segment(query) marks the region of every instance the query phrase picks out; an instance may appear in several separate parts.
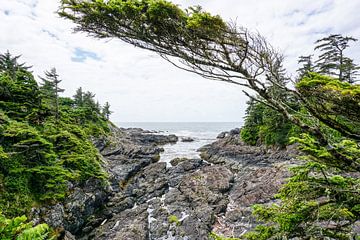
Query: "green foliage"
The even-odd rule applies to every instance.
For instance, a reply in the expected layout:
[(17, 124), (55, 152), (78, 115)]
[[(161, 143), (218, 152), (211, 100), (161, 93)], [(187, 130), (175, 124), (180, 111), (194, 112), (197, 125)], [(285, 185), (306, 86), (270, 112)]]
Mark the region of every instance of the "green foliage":
[[(139, 41), (144, 41), (156, 38), (153, 43), (159, 43), (159, 41), (165, 41), (171, 34), (180, 35), (182, 39), (186, 39), (187, 37), (194, 36), (194, 32), (199, 36), (205, 37), (208, 39), (215, 38), (219, 38), (219, 34), (225, 29), (227, 29), (227, 24), (222, 20), (220, 16), (214, 16), (207, 12), (202, 11), (200, 7), (192, 7), (184, 11), (176, 5), (169, 1), (161, 0), (138, 0), (124, 1), (120, 0), (102, 1), (84, 1), (62, 0), (62, 4), (58, 12), (60, 16), (70, 19), (84, 26), (81, 30), (89, 32), (95, 30), (99, 37), (108, 37), (112, 35), (100, 30), (104, 26), (110, 27), (117, 36), (127, 38), (129, 33)], [(93, 26), (89, 29), (89, 23)], [(117, 18), (117, 23), (113, 20)]]
[(181, 224), (181, 223), (178, 218), (178, 217), (174, 215), (170, 215), (168, 219), (169, 223), (175, 223), (177, 226)]
[[(0, 73), (0, 84), (2, 91), (0, 97), (0, 208), (6, 216), (16, 216), (27, 214), (32, 206), (47, 203), (52, 203), (64, 199), (69, 191), (68, 187), (70, 182), (80, 185), (90, 178), (97, 178), (105, 181), (107, 177), (101, 166), (101, 157), (91, 141), (94, 137), (106, 135), (109, 131), (107, 119), (100, 113), (100, 109), (95, 107), (94, 94), (88, 92), (84, 94), (84, 101), (80, 104), (76, 104), (76, 100), (56, 96), (61, 90), (57, 85), (59, 81), (55, 70), (48, 73), (43, 85), (40, 89), (31, 73), (19, 67), (14, 74), (15, 78), (11, 78), (6, 70)], [(23, 239), (29, 239), (27, 234), (32, 234), (30, 230), (23, 233)], [(54, 116), (54, 110), (59, 112)], [(52, 76), (54, 81), (49, 81)]]
[(40, 108), (40, 94), (39, 89), (37, 83), (31, 73), (21, 69), (15, 73), (15, 79), (10, 76), (7, 72), (0, 74), (0, 109), (6, 109), (6, 114), (10, 117), (17, 119), (23, 119), (29, 117), (32, 113)]
[(228, 238), (222, 237), (218, 235), (213, 232), (212, 231), (209, 235), (209, 238), (213, 240), (241, 240), (238, 238)]
[(354, 85), (314, 73), (308, 73), (297, 85), (298, 89), (306, 99), (305, 110), (316, 112), (312, 115), (317, 117), (317, 121), (309, 122), (309, 124), (320, 124), (320, 129), (332, 146), (323, 146), (317, 137), (309, 134), (304, 134), (291, 138), (291, 142), (297, 142), (301, 151), (308, 155), (302, 157), (307, 163), (292, 169), (293, 175), (276, 196), (281, 200), (281, 204), (268, 207), (259, 205), (254, 206), (254, 213), (260, 220), (268, 223), (269, 225), (259, 227), (254, 232), (248, 233), (245, 237), (249, 239), (260, 239), (293, 237), (323, 239), (327, 237), (337, 239), (351, 239), (351, 225), (360, 219), (359, 209), (360, 203), (360, 180), (357, 176), (360, 157), (359, 140), (355, 137), (360, 131), (359, 125), (360, 117), (356, 104), (360, 102), (358, 98), (359, 85)]
[(319, 120), (328, 127), (338, 132), (345, 137), (352, 138), (359, 140), (360, 130), (359, 114), (360, 110), (360, 85), (347, 83), (330, 77), (324, 76), (314, 73), (309, 73), (308, 76), (303, 78), (296, 86), (298, 90), (306, 99), (306, 108)]
[(316, 61), (316, 69), (319, 73), (329, 75), (337, 78), (341, 81), (345, 81), (351, 83), (355, 82), (355, 78), (357, 74), (359, 67), (355, 64), (354, 64), (353, 60), (345, 56), (345, 51), (349, 46), (349, 42), (354, 42), (358, 40), (352, 37), (345, 37), (339, 34), (333, 34), (327, 37), (317, 40), (316, 43), (315, 50), (319, 50), (320, 52), (319, 58)]
[(48, 225), (44, 224), (39, 224), (34, 227), (32, 222), (27, 223), (27, 219), (25, 216), (17, 217), (10, 219), (5, 218), (0, 211), (0, 239), (5, 240), (14, 240), (12, 239), (21, 240), (35, 240), (33, 239), (40, 240), (51, 239), (49, 236), (49, 229)]
[(314, 72), (314, 65), (312, 59), (313, 56), (311, 55), (307, 55), (309, 56), (300, 56), (298, 62), (298, 64), (302, 64), (302, 66), (296, 71), (299, 72), (299, 79), (302, 79), (307, 73)]
[[(360, 194), (359, 190), (360, 184), (360, 180), (355, 178), (336, 175), (328, 175), (326, 166), (309, 161), (306, 165), (293, 168), (294, 175), (290, 180), (280, 191), (276, 198), (281, 199), (281, 205), (274, 205), (270, 207), (266, 207), (259, 205), (254, 206), (254, 213), (260, 220), (273, 223), (270, 227), (261, 226), (257, 231), (248, 234), (254, 238), (247, 237), (250, 239), (260, 238), (265, 239), (270, 236), (275, 238), (283, 236), (294, 237), (314, 237), (321, 238), (325, 236), (340, 239), (350, 239), (350, 225), (360, 217), (355, 206), (359, 206), (360, 200)], [(341, 226), (336, 228), (333, 226)]]
[(112, 111), (110, 109), (110, 104), (107, 102), (106, 102), (102, 109), (102, 114), (105, 118), (109, 120), (109, 116), (111, 115)]
[(0, 54), (0, 73), (5, 73), (9, 75), (12, 79), (15, 79), (16, 77), (16, 72), (19, 71), (25, 71), (29, 69), (31, 67), (25, 66), (25, 63), (19, 63), (18, 60), (21, 56), (21, 55), (16, 56), (12, 56), (8, 50), (6, 53), (2, 54)]
[(217, 16), (212, 16), (210, 13), (201, 11), (200, 7), (196, 8), (190, 8), (189, 11), (190, 12), (189, 16), (187, 20), (187, 28), (191, 30), (196, 32), (202, 36), (210, 37), (213, 38), (220, 37), (221, 35), (221, 30), (226, 29), (226, 25), (224, 21), (222, 20), (220, 16), (216, 15)]
[(283, 147), (289, 144), (290, 137), (298, 135), (299, 129), (282, 115), (275, 110), (261, 103), (253, 101), (248, 101), (248, 107), (246, 113), (245, 121), (244, 125), (241, 130), (241, 139), (246, 143), (250, 145), (267, 145), (278, 146)]
[(40, 88), (42, 95), (43, 105), (45, 102), (47, 106), (53, 111), (56, 118), (57, 120), (59, 117), (59, 93), (64, 92), (64, 90), (59, 87), (60, 82), (62, 82), (62, 80), (60, 80), (55, 68), (53, 68), (49, 71), (45, 71), (45, 78), (41, 77), (39, 78), (43, 81), (41, 88)]

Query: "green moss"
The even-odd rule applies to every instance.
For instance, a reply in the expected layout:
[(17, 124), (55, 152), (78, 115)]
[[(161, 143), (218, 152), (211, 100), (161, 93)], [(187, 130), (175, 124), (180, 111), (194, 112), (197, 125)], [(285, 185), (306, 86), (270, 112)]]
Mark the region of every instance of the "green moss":
[(169, 223), (175, 223), (178, 227), (181, 223), (178, 218), (178, 217), (174, 215), (170, 215), (168, 218)]

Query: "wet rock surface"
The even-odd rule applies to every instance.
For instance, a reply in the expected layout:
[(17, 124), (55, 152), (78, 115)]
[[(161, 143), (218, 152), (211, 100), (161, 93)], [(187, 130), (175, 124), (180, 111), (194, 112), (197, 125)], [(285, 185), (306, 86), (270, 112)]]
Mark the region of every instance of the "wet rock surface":
[(195, 140), (193, 138), (189, 137), (182, 137), (181, 140), (183, 142), (192, 142)]
[(109, 174), (109, 184), (105, 186), (99, 183), (89, 181), (88, 186), (74, 190), (65, 202), (40, 211), (36, 216), (43, 216), (44, 220), (53, 226), (64, 230), (64, 239), (94, 239), (145, 240), (149, 239), (160, 240), (170, 239), (195, 240), (209, 239), (209, 233), (213, 232), (228, 237), (238, 237), (255, 226), (256, 222), (251, 215), (251, 206), (256, 203), (270, 203), (274, 201), (273, 196), (289, 175), (287, 167), (295, 162), (292, 158), (295, 151), (291, 149), (285, 150), (269, 150), (258, 147), (249, 147), (239, 141), (239, 131), (236, 129), (227, 133), (217, 141), (201, 149), (202, 159), (194, 159), (178, 158), (171, 161), (171, 167), (167, 167), (165, 162), (159, 162), (159, 154), (162, 150), (161, 145), (175, 141), (173, 136), (162, 136), (137, 129), (124, 130), (113, 128), (114, 133), (111, 139), (95, 142), (104, 158), (104, 167)]

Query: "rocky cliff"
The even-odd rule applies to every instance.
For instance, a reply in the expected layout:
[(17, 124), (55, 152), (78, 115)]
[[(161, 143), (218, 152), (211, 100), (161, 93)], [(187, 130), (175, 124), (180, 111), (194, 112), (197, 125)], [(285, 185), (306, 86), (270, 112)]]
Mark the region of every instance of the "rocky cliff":
[(162, 144), (173, 143), (178, 140), (176, 136), (164, 136), (136, 129), (121, 129), (113, 128), (113, 134), (111, 138), (99, 140), (95, 142), (103, 157), (103, 164), (109, 175), (109, 185), (90, 180), (83, 186), (71, 186), (72, 192), (65, 202), (46, 208), (34, 210), (34, 218), (45, 221), (62, 232), (65, 239), (116, 239), (121, 240), (164, 239), (203, 240), (208, 239), (211, 232), (230, 237), (242, 235), (257, 224), (251, 215), (251, 205), (258, 203), (271, 203), (280, 185), (289, 175), (287, 167), (293, 163), (291, 150), (267, 150), (263, 148), (246, 146), (239, 141), (238, 131), (233, 131), (224, 135), (221, 139), (201, 149), (202, 159), (174, 159), (171, 163), (173, 167), (167, 167), (165, 162), (158, 162)]

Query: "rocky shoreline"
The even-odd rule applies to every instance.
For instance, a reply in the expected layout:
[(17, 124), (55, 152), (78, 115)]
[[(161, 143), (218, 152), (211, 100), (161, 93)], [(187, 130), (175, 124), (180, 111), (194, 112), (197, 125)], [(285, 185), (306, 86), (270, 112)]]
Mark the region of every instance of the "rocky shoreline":
[(161, 135), (139, 129), (120, 129), (113, 126), (111, 138), (93, 141), (103, 157), (103, 165), (109, 176), (109, 184), (102, 184), (97, 180), (89, 180), (82, 186), (70, 186), (71, 193), (64, 202), (45, 208), (33, 210), (33, 221), (44, 221), (63, 233), (63, 239), (131, 239), (138, 240), (153, 239), (159, 240), (172, 239), (177, 240), (208, 239), (211, 232), (228, 237), (240, 236), (258, 224), (251, 215), (251, 205), (258, 203), (273, 203), (273, 195), (278, 191), (279, 187), (289, 175), (288, 166), (294, 163), (293, 156), (296, 151), (292, 149), (284, 150), (269, 150), (259, 147), (249, 147), (239, 141), (239, 131), (232, 131), (225, 133), (215, 142), (200, 149), (202, 159), (174, 159), (171, 163), (172, 167), (168, 168), (165, 162), (159, 162), (159, 155), (162, 150), (161, 146), (168, 143), (176, 143), (179, 139), (174, 135)]

